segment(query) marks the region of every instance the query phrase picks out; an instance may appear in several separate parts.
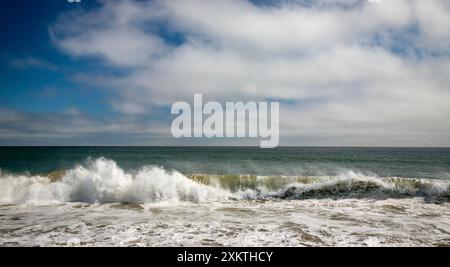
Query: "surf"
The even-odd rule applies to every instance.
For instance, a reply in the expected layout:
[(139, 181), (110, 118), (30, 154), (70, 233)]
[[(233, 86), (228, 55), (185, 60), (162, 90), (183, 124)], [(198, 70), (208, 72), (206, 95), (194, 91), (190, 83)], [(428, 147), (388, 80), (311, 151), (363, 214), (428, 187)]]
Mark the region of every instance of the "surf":
[(0, 203), (40, 203), (71, 202), (94, 203), (146, 203), (169, 202), (192, 202), (196, 203), (220, 201), (244, 201), (277, 199), (282, 200), (359, 198), (383, 199), (394, 198), (407, 198), (420, 197), (430, 202), (450, 202), (450, 180), (445, 180), (389, 177), (378, 177), (374, 175), (368, 175), (352, 171), (346, 171), (334, 176), (274, 176), (241, 175), (184, 174), (177, 171), (170, 171), (158, 166), (145, 166), (136, 170), (124, 170), (113, 160), (105, 158), (89, 159), (86, 163), (65, 171), (58, 170), (45, 174), (15, 174), (0, 172)]

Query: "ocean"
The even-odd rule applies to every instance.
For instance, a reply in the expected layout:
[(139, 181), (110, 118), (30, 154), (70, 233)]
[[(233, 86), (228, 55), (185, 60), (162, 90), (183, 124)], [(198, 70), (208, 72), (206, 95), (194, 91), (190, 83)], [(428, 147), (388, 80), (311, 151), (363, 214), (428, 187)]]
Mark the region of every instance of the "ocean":
[(0, 147), (0, 246), (450, 246), (450, 148), (357, 148), (335, 147), (282, 147), (274, 149), (264, 149), (248, 147)]

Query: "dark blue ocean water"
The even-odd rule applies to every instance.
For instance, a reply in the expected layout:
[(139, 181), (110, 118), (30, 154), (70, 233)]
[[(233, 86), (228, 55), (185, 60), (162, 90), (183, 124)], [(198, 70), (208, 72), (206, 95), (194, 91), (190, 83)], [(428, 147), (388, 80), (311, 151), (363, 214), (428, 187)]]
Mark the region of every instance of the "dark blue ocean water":
[(428, 178), (450, 179), (450, 148), (354, 148), (332, 147), (282, 147), (274, 149), (265, 149), (245, 147), (0, 147), (0, 167), (2, 171), (17, 173), (46, 173), (57, 170), (66, 170), (80, 164), (84, 164), (87, 160), (102, 157), (115, 160), (121, 168), (128, 170), (140, 168), (147, 165), (155, 165), (163, 167), (169, 170), (176, 170), (186, 174), (198, 173), (209, 174), (243, 174), (266, 175), (336, 175), (348, 170), (384, 177), (396, 176), (401, 177)]

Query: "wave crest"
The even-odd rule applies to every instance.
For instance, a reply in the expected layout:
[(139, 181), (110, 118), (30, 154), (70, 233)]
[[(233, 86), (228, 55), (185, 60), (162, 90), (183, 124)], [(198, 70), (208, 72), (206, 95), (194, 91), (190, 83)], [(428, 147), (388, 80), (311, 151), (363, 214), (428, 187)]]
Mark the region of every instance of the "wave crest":
[(377, 199), (390, 198), (424, 197), (427, 201), (450, 201), (450, 182), (445, 180), (418, 179), (393, 177), (389, 178), (380, 178), (364, 176), (356, 173), (350, 172), (345, 175), (332, 178), (322, 178), (313, 183), (299, 184), (294, 184), (283, 190), (279, 194), (280, 197), (287, 198), (301, 199), (314, 197), (315, 198), (368, 198), (368, 197)]
[(422, 197), (427, 200), (450, 201), (450, 180), (417, 179), (407, 178), (379, 178), (349, 171), (338, 176), (327, 177), (323, 176), (296, 177), (288, 176), (217, 175), (196, 174), (187, 176), (175, 171), (169, 172), (162, 168), (153, 166), (146, 166), (136, 171), (126, 171), (119, 167), (115, 161), (103, 158), (88, 160), (87, 164), (78, 166), (68, 171), (58, 171), (45, 175), (13, 175), (0, 172), (0, 203), (58, 202), (115, 203), (115, 202), (128, 203), (175, 202), (185, 201), (197, 202), (250, 199), (266, 199), (270, 198), (293, 199), (320, 198), (391, 198)]
[(199, 202), (226, 199), (229, 195), (226, 191), (194, 182), (178, 172), (168, 172), (162, 168), (158, 167), (147, 166), (135, 172), (127, 173), (113, 161), (104, 158), (88, 161), (87, 166), (79, 166), (66, 172), (59, 178), (39, 176), (27, 176), (1, 175), (0, 184), (0, 201), (11, 203), (40, 202), (72, 202), (105, 203), (121, 202), (128, 203), (166, 202), (188, 201)]

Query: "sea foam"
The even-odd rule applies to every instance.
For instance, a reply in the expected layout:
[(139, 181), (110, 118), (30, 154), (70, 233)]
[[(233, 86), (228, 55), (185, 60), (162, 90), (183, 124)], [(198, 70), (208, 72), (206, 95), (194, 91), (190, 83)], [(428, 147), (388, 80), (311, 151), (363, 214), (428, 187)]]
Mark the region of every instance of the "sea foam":
[(47, 202), (76, 202), (99, 203), (126, 202), (133, 203), (190, 201), (199, 202), (226, 199), (228, 195), (226, 191), (194, 182), (178, 172), (169, 172), (159, 167), (147, 166), (137, 171), (126, 172), (122, 169), (112, 160), (100, 158), (88, 162), (85, 166), (79, 166), (66, 172), (61, 178), (53, 183), (49, 177), (20, 175), (1, 174), (0, 183), (0, 201), (8, 203)]
[(68, 202), (101, 203), (144, 203), (167, 202), (204, 202), (234, 200), (248, 200), (276, 198), (280, 199), (343, 198), (370, 198), (379, 199), (421, 197), (429, 201), (450, 202), (450, 180), (442, 180), (388, 177), (381, 178), (373, 175), (366, 175), (356, 172), (348, 171), (336, 176), (262, 176), (240, 175), (219, 175), (199, 174), (185, 175), (175, 171), (168, 171), (161, 167), (153, 166), (145, 166), (137, 170), (123, 170), (115, 161), (104, 158), (90, 159), (84, 164), (63, 172), (59, 171), (46, 175), (21, 175), (4, 173), (0, 172), (0, 203), (29, 203)]

